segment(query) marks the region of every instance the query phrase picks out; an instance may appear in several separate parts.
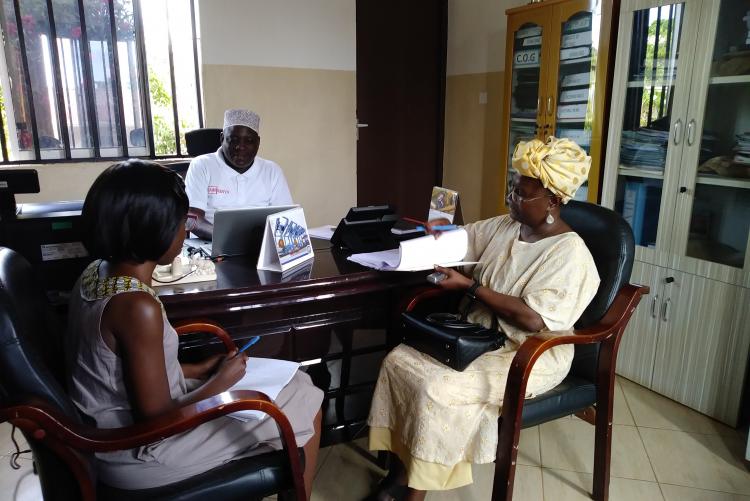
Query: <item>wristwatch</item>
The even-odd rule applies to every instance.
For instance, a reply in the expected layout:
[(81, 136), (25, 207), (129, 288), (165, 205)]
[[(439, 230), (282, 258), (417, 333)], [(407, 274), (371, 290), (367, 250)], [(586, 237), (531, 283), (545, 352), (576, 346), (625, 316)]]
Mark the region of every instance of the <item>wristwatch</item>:
[(476, 293), (477, 289), (483, 285), (480, 282), (475, 279), (472, 285), (467, 289), (466, 294), (468, 296), (473, 300), (477, 300)]

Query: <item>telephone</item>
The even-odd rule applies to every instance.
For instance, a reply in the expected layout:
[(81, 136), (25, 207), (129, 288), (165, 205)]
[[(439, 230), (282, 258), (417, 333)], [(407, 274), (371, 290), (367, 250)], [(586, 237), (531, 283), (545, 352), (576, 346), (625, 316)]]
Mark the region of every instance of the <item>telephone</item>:
[(177, 256), (171, 264), (167, 265), (157, 265), (152, 275), (153, 285), (157, 286), (189, 283), (216, 280), (215, 264), (209, 259), (196, 255), (189, 257)]

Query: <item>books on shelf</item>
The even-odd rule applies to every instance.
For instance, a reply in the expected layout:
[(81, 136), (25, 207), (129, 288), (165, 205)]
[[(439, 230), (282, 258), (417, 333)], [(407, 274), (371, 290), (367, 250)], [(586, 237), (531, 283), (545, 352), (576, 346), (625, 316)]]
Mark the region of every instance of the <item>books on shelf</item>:
[(588, 86), (590, 82), (590, 76), (589, 72), (578, 73), (564, 76), (561, 83), (562, 87), (568, 87), (581, 86), (585, 85)]
[(591, 55), (591, 50), (590, 46), (588, 47), (579, 47), (563, 49), (560, 50), (560, 60), (562, 61), (587, 57)]
[(532, 37), (528, 37), (523, 39), (522, 47), (523, 46), (525, 47), (530, 46), (537, 46), (541, 45), (542, 41), (542, 37), (540, 36), (536, 36)]
[(663, 171), (665, 166), (668, 146), (669, 132), (659, 130), (644, 128), (631, 131), (626, 130), (622, 132), (621, 139), (620, 158), (620, 162), (626, 166), (637, 166), (644, 169), (651, 170)]
[(581, 32), (564, 35), (562, 37), (561, 48), (567, 48), (583, 46), (590, 46), (592, 42), (591, 31), (584, 31), (586, 32)]
[(588, 101), (589, 97), (589, 88), (582, 88), (584, 89), (566, 90), (562, 91), (560, 95), (559, 102), (562, 103), (567, 103), (584, 101)]
[(571, 20), (564, 24), (564, 32), (567, 33), (579, 30), (587, 29), (591, 29), (591, 17), (590, 15)]
[(530, 49), (528, 50), (523, 50), (514, 52), (514, 67), (532, 67), (540, 65), (540, 49)]
[(564, 119), (572, 119), (585, 118), (588, 106), (588, 103), (582, 103), (576, 104), (561, 105), (557, 107), (557, 118)]
[(622, 211), (623, 218), (631, 225), (636, 245), (648, 246), (655, 243), (656, 233), (656, 226), (659, 214), (660, 194), (661, 190), (659, 186), (642, 181), (629, 181), (625, 183)]
[(590, 146), (591, 140), (591, 131), (584, 129), (576, 129), (567, 127), (565, 128), (560, 127), (558, 130), (557, 136), (561, 138), (565, 138), (569, 139), (573, 141), (583, 148), (587, 150)]
[(518, 30), (515, 34), (515, 38), (517, 39), (529, 37), (542, 35), (542, 29), (539, 25), (534, 27), (531, 27)]

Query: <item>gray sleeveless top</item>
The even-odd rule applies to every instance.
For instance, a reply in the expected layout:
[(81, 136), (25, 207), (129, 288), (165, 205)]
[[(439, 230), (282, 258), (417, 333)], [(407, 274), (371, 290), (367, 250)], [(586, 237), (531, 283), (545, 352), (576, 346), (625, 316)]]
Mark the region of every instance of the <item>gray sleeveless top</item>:
[[(125, 276), (105, 278), (99, 276), (100, 259), (88, 265), (74, 288), (70, 303), (68, 333), (66, 337), (66, 357), (69, 393), (73, 401), (82, 412), (94, 419), (100, 428), (115, 428), (133, 424), (132, 409), (125, 387), (122, 360), (106, 344), (102, 338), (100, 327), (103, 312), (110, 299), (116, 295), (138, 291), (149, 293), (161, 304), (153, 289), (135, 278)], [(169, 323), (162, 307), (163, 321), (163, 342), (166, 370), (172, 398), (178, 398), (187, 392), (184, 376), (178, 361), (178, 336)]]

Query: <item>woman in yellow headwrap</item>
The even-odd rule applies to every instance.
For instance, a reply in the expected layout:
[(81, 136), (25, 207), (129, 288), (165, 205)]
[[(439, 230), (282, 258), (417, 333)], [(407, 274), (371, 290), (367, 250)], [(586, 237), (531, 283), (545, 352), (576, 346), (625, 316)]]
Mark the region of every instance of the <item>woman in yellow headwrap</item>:
[[(471, 463), (489, 463), (495, 459), (499, 415), (510, 365), (517, 350), (527, 337), (541, 331), (571, 329), (595, 294), (599, 284), (599, 277), (593, 260), (583, 241), (560, 217), (560, 205), (569, 201), (587, 177), (591, 160), (578, 145), (567, 139), (550, 138), (546, 143), (536, 140), (518, 144), (511, 163), (519, 173), (508, 196), (510, 214), (468, 224), (469, 248), (465, 260), (480, 262), (468, 276), (451, 269), (435, 268), (447, 275), (438, 287), (455, 290), (470, 290), (478, 300), (469, 313), (468, 320), (491, 327), (493, 315), (508, 338), (503, 348), (480, 356), (462, 372), (455, 371), (407, 345), (399, 345), (384, 359), (373, 398), (369, 419), (371, 450), (388, 450), (394, 454), (394, 466), (373, 497), (382, 500), (397, 499), (422, 500), (428, 490), (452, 489), (472, 482)], [(534, 365), (527, 387), (527, 397), (536, 396), (557, 386), (568, 373), (573, 357), (573, 345), (560, 345), (544, 353)], [(432, 220), (432, 225), (446, 223)]]

